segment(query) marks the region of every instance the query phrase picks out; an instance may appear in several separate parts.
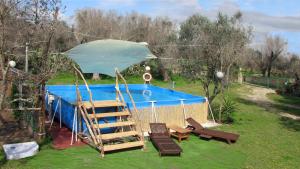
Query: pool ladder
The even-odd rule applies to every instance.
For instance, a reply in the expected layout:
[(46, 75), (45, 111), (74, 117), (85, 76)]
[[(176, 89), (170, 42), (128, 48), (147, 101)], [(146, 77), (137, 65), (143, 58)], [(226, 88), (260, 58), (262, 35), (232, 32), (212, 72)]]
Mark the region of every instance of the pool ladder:
[[(101, 152), (101, 156), (104, 157), (104, 153), (110, 151), (125, 149), (136, 147), (140, 147), (144, 148), (145, 145), (142, 130), (138, 131), (138, 129), (133, 117), (126, 104), (123, 96), (119, 89), (119, 85), (116, 83), (116, 100), (93, 101), (92, 97), (92, 93), (89, 88), (87, 83), (79, 70), (74, 68), (84, 81), (88, 92), (90, 96), (90, 101), (82, 101), (82, 99), (78, 85), (76, 81), (77, 103), (78, 109), (80, 113), (86, 124), (88, 130), (91, 137), (88, 137), (91, 144), (97, 148)], [(115, 108), (116, 111), (114, 112), (97, 113), (95, 108)], [(101, 133), (101, 129), (105, 129), (110, 128), (115, 129), (113, 133), (106, 133), (108, 134)], [(117, 121), (113, 122), (109, 122), (105, 119), (110, 117), (115, 117)], [(105, 123), (99, 124), (100, 119), (104, 120)], [(128, 88), (126, 83), (127, 93), (129, 93)], [(130, 97), (132, 98), (129, 92)], [(136, 111), (136, 107), (134, 106)]]
[[(117, 150), (130, 148), (135, 147), (143, 147), (144, 143), (135, 127), (136, 123), (130, 118), (131, 115), (129, 111), (127, 110), (126, 105), (121, 102), (113, 100), (108, 100), (104, 101), (97, 101), (93, 102), (95, 108), (108, 108), (117, 107), (115, 108), (123, 111), (110, 112), (102, 113), (92, 113), (90, 110), (93, 108), (89, 102), (84, 102), (81, 106), (82, 108), (88, 110), (83, 114), (91, 122), (90, 125), (91, 131), (97, 131), (92, 133), (96, 139), (94, 140), (100, 139), (103, 144), (98, 146), (102, 153), (101, 154), (103, 158), (104, 152)], [(108, 122), (100, 124), (94, 122), (99, 120), (104, 119), (109, 117), (115, 117), (117, 120), (114, 122)], [(106, 134), (98, 133), (97, 130), (105, 129), (108, 128), (114, 128), (115, 132)]]

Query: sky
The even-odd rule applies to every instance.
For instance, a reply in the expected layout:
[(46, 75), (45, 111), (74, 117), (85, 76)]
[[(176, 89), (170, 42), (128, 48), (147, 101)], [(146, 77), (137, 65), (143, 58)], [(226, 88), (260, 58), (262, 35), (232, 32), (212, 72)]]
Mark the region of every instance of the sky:
[(263, 40), (266, 35), (279, 35), (287, 41), (288, 45), (288, 51), (294, 53), (300, 54), (300, 0), (61, 0), (66, 7), (61, 17), (69, 23), (72, 23), (73, 17), (76, 10), (84, 8), (97, 8), (103, 10), (114, 10), (121, 14), (129, 13), (135, 11), (152, 17), (161, 16), (166, 16), (178, 23), (182, 22), (190, 16), (197, 13), (206, 16), (211, 19), (215, 19), (219, 11), (225, 14), (232, 15), (238, 11), (241, 11), (243, 15), (242, 22), (245, 26), (252, 26), (254, 36), (251, 45), (252, 47), (257, 48), (263, 43)]

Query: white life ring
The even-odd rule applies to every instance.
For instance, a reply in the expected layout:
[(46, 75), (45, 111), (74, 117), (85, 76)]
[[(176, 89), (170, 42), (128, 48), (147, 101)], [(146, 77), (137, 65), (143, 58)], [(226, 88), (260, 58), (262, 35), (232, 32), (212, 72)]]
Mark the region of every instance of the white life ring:
[(146, 82), (150, 82), (152, 79), (152, 75), (149, 73), (144, 73), (143, 76), (143, 80)]

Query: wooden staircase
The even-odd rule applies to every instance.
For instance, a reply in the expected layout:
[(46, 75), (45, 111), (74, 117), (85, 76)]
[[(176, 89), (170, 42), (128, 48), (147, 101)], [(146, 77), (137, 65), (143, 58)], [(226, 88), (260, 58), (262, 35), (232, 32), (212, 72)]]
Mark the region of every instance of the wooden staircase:
[[(96, 141), (96, 145), (98, 144), (97, 148), (102, 152), (101, 155), (104, 156), (104, 152), (111, 151), (136, 147), (144, 147), (144, 142), (141, 135), (136, 129), (135, 123), (131, 117), (131, 115), (127, 108), (125, 104), (119, 101), (108, 100), (106, 101), (96, 101), (92, 103), (88, 102), (84, 102), (80, 105), (81, 109), (85, 110), (82, 115), (84, 115), (90, 123), (89, 124), (90, 131), (92, 131), (91, 135), (94, 135)], [(93, 112), (93, 106), (94, 109), (99, 108), (114, 108), (121, 111), (111, 112), (99, 113)], [(104, 119), (108, 117), (115, 117), (117, 121), (113, 122), (108, 122), (100, 124), (97, 122), (101, 119)], [(115, 132), (111, 133), (102, 134), (100, 129), (105, 129), (108, 128), (113, 128)]]
[[(110, 151), (132, 148), (136, 147), (140, 147), (145, 148), (144, 139), (142, 130), (136, 126), (136, 124), (128, 107), (127, 106), (123, 96), (119, 89), (117, 80), (116, 83), (116, 100), (94, 101), (92, 99), (92, 94), (85, 80), (81, 73), (77, 71), (84, 81), (87, 89), (90, 95), (90, 101), (83, 101), (78, 87), (78, 83), (76, 83), (77, 99), (77, 105), (81, 116), (85, 122), (90, 136), (88, 136), (90, 143), (95, 147), (101, 152), (101, 156), (104, 157), (104, 153)], [(110, 112), (98, 113), (94, 110), (104, 108), (114, 109), (116, 111)], [(101, 133), (101, 130), (111, 128), (115, 132), (109, 133)], [(105, 119), (113, 117), (117, 120), (112, 122)], [(99, 120), (104, 121), (104, 123), (99, 123)], [(134, 109), (135, 111), (138, 109)]]

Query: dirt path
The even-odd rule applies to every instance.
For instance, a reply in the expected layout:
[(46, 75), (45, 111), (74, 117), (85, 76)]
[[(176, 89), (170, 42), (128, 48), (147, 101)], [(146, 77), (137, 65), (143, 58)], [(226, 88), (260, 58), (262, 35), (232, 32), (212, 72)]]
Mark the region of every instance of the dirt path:
[[(277, 103), (272, 100), (270, 100), (267, 96), (268, 93), (275, 93), (275, 90), (267, 88), (251, 85), (246, 85), (247, 88), (251, 90), (251, 92), (246, 95), (244, 95), (245, 99), (249, 100), (259, 105), (264, 107), (273, 108), (274, 105), (280, 105), (291, 108), (295, 109), (299, 109), (300, 112), (300, 106), (291, 105), (287, 104), (281, 104)], [(300, 116), (294, 115), (287, 112), (280, 112), (279, 114), (284, 117), (287, 117), (296, 120), (300, 120)]]

